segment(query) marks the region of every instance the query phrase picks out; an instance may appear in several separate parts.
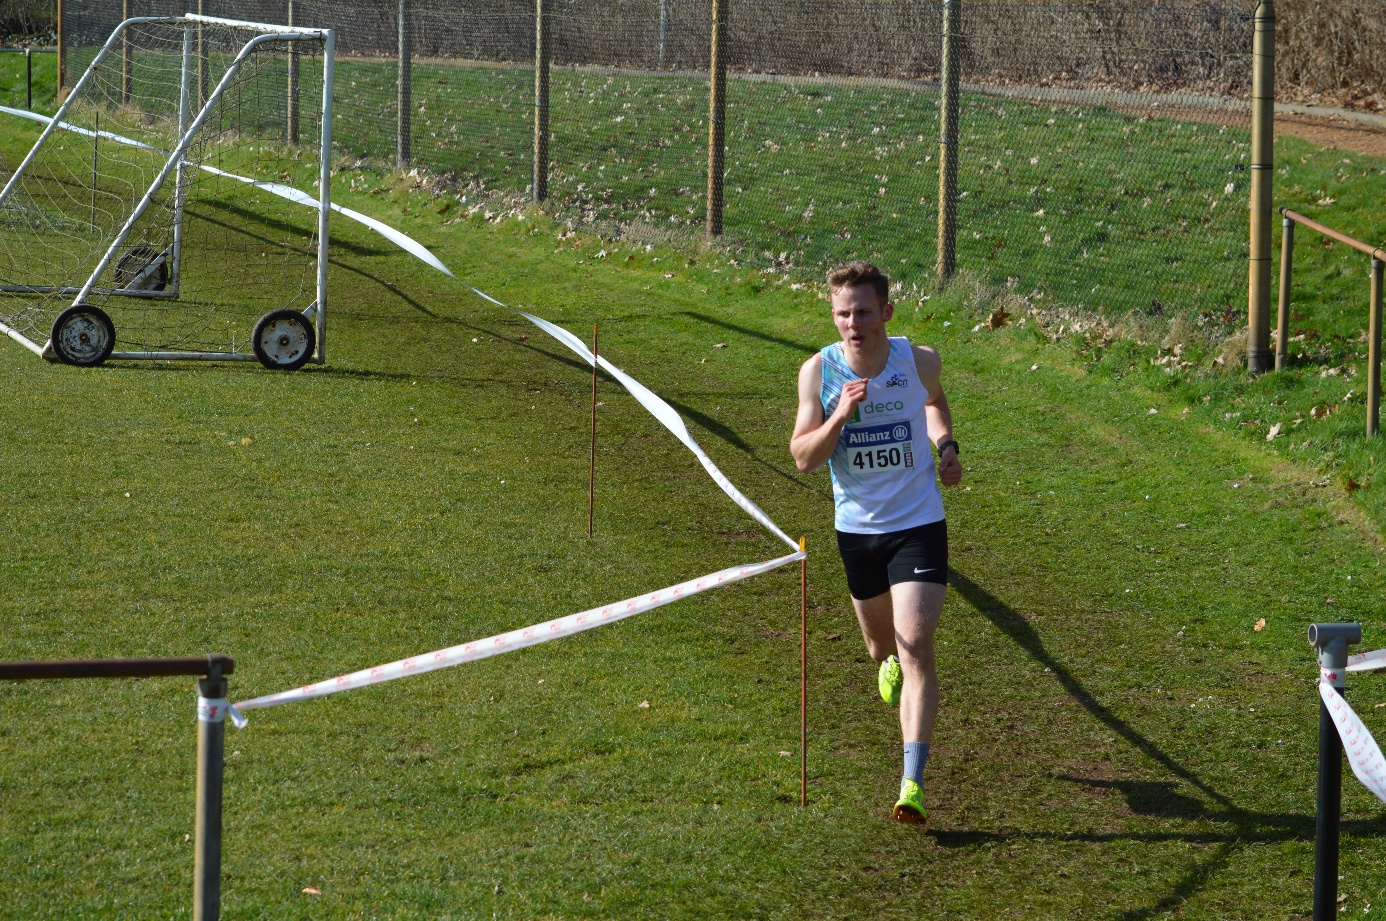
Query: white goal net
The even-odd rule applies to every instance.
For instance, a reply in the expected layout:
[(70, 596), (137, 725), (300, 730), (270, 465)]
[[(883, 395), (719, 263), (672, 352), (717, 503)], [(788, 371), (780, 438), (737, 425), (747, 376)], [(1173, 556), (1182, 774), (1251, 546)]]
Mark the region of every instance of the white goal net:
[(0, 195), (0, 325), (9, 336), (42, 355), (78, 364), (98, 364), (108, 358), (259, 359), (268, 366), (291, 368), (323, 357), (330, 150), (332, 32), (190, 16), (125, 20), (92, 59), (53, 120), (9, 109), (4, 117), (34, 118), (34, 145), (18, 164), (6, 163)]

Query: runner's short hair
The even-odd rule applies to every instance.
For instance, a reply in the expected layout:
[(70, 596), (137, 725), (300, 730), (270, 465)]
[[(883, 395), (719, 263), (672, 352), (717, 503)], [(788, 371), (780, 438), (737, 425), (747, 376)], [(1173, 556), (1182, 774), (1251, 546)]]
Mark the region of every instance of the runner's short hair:
[(884, 306), (889, 300), (889, 282), (887, 277), (875, 264), (862, 260), (858, 260), (837, 267), (830, 271), (827, 276), (830, 294), (840, 289), (868, 285), (875, 290), (880, 304)]

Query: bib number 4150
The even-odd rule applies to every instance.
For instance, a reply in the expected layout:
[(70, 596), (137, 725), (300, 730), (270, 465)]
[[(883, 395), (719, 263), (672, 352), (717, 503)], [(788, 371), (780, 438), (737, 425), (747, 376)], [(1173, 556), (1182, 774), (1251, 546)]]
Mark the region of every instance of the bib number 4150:
[(897, 446), (871, 449), (867, 448), (850, 449), (849, 454), (849, 462), (853, 468), (864, 472), (914, 467), (912, 453)]

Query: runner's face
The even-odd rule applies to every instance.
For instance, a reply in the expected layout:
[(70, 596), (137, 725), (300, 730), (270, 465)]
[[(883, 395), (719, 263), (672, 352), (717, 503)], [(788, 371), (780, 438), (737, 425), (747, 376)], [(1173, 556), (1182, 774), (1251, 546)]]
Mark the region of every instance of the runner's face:
[(832, 292), (830, 301), (833, 319), (845, 345), (855, 350), (874, 348), (886, 339), (885, 324), (893, 314), (893, 305), (880, 303), (874, 289), (867, 284), (837, 289)]

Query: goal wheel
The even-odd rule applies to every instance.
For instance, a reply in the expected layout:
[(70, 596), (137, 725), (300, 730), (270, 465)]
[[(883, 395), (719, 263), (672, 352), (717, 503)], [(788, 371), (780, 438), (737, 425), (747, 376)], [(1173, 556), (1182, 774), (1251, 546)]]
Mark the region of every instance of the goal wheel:
[(291, 371), (299, 369), (312, 355), (315, 343), (314, 327), (302, 313), (287, 308), (270, 311), (257, 322), (252, 335), (252, 346), (256, 357), (267, 369)]
[(50, 335), (51, 344), (60, 361), (67, 364), (83, 367), (94, 367), (102, 364), (112, 353), (116, 337), (114, 325), (108, 315), (98, 307), (87, 305), (74, 305), (61, 312), (53, 323)]
[(114, 270), (114, 279), (118, 288), (127, 290), (150, 291), (163, 291), (167, 289), (169, 278), (168, 261), (164, 253), (147, 246), (136, 246), (123, 254), (116, 262)]

